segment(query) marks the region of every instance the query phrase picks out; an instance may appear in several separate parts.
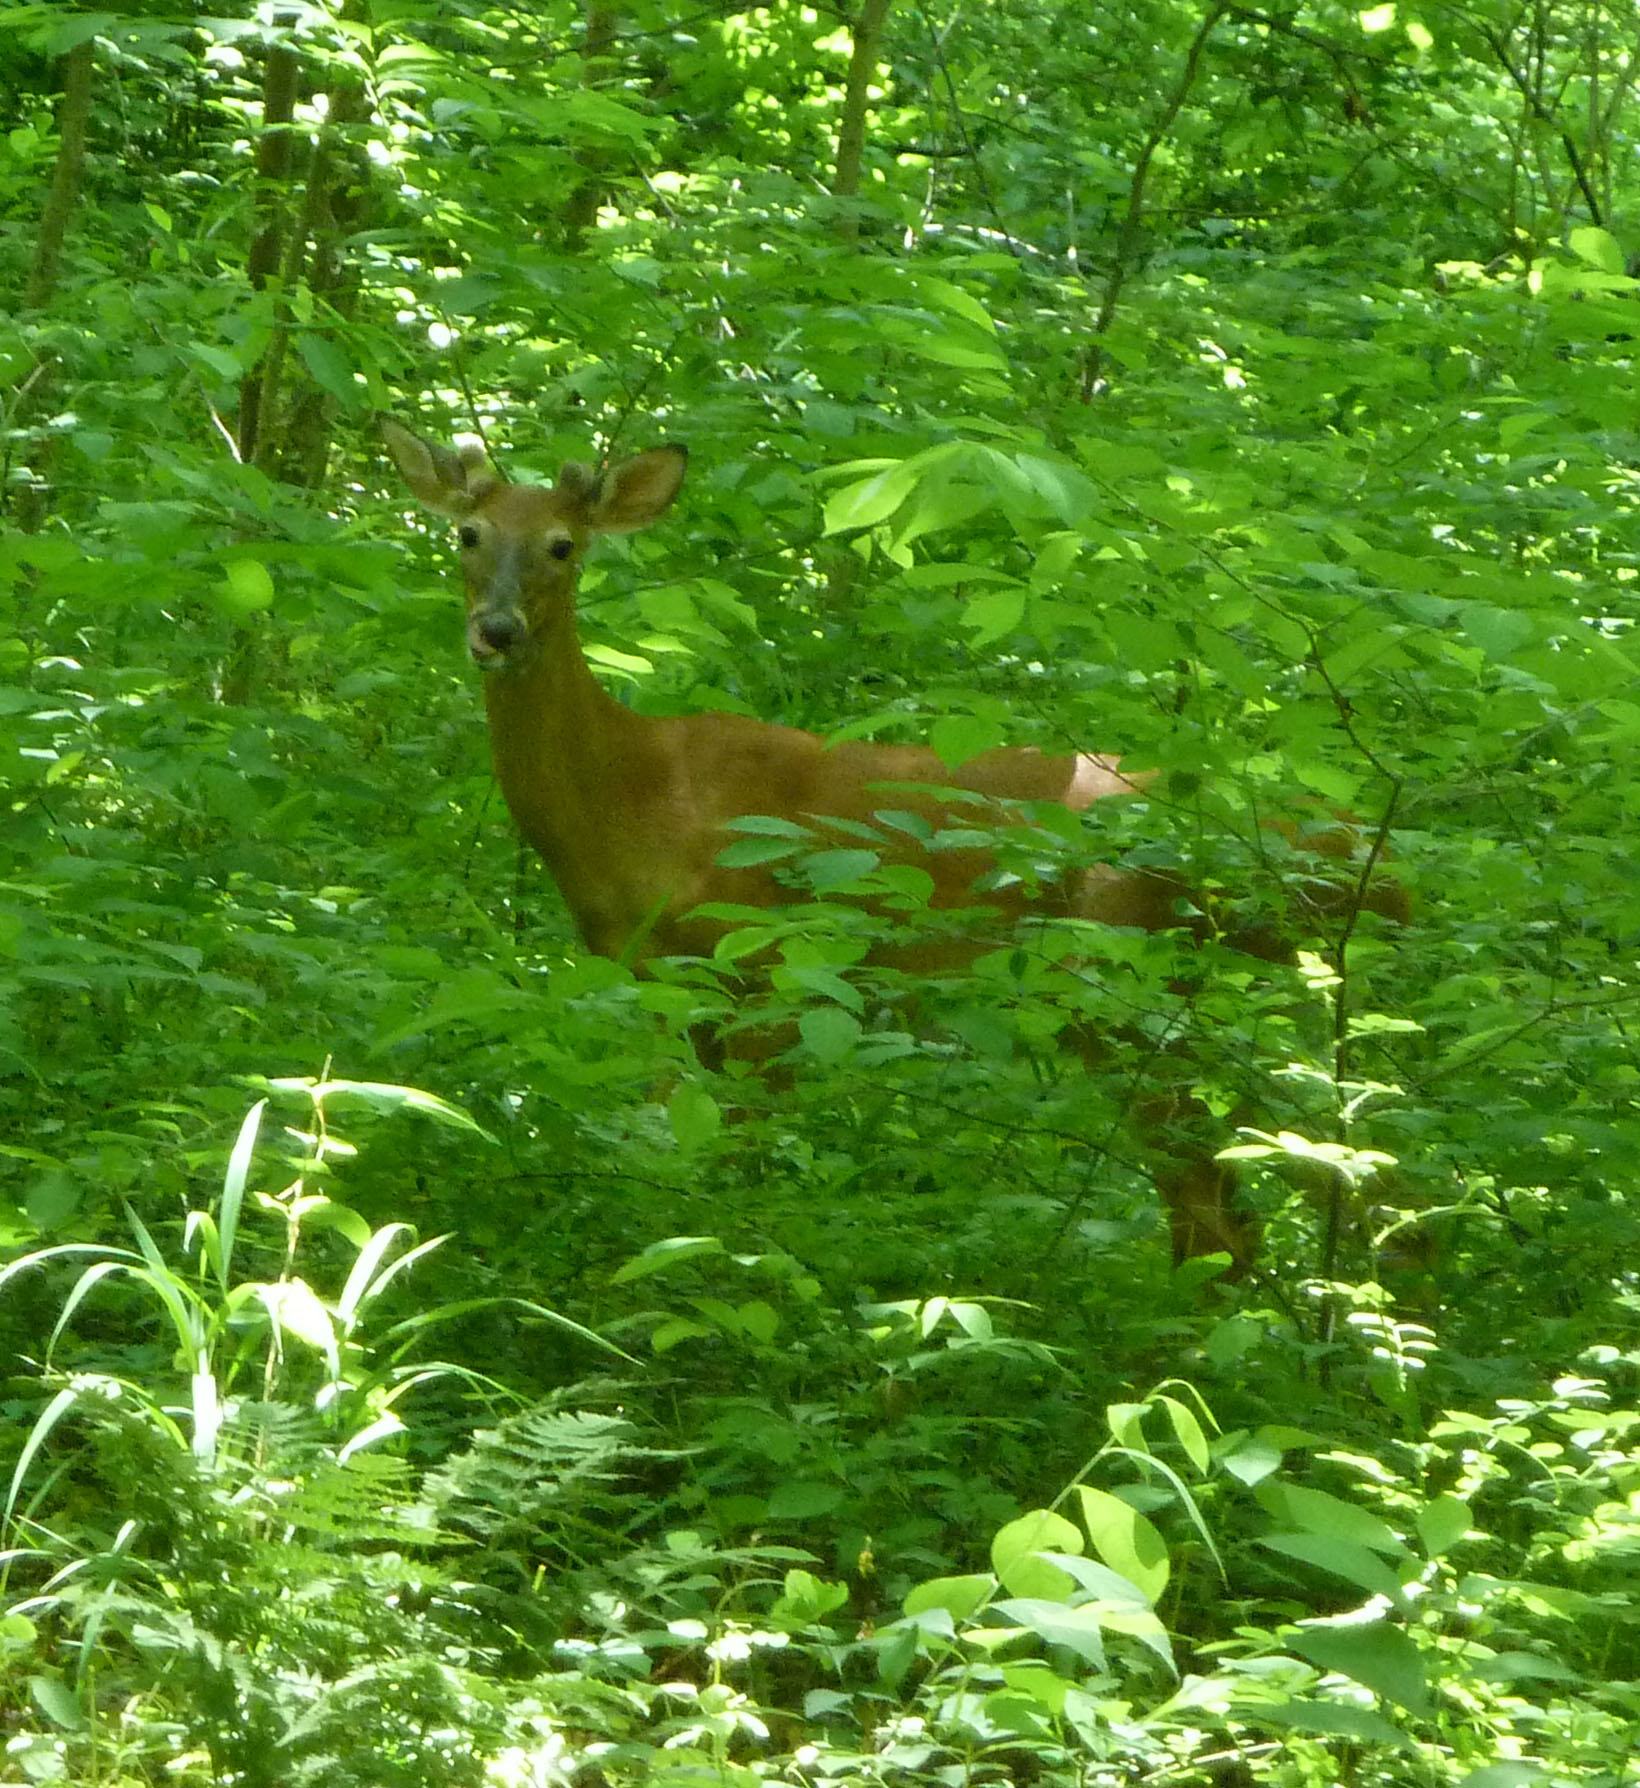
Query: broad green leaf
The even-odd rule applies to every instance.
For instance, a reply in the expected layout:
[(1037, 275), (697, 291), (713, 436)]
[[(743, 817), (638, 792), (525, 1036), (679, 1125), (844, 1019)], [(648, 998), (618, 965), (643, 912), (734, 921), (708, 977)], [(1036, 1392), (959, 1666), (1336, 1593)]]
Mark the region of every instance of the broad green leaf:
[(786, 1574), (782, 1592), (770, 1610), (768, 1618), (778, 1626), (794, 1628), (812, 1625), (824, 1620), (825, 1616), (845, 1606), (849, 1599), (849, 1589), (845, 1583), (826, 1581), (803, 1569), (791, 1569)]
[(364, 387), (354, 378), (351, 364), (333, 340), (321, 335), (304, 331), (297, 336), (297, 348), (305, 365), (317, 384), (351, 413), (359, 408), (364, 395)]
[(1067, 1573), (1038, 1556), (1045, 1551), (1080, 1555), (1084, 1549), (1083, 1535), (1074, 1524), (1050, 1510), (1036, 1510), (1005, 1525), (994, 1537), (991, 1548), (991, 1562), (1001, 1584), (1016, 1596), (1067, 1598), (1075, 1586)]
[(336, 1346), (335, 1320), (320, 1298), (304, 1280), (293, 1279), (259, 1286), (257, 1290), (259, 1299), (281, 1331), (334, 1358)]
[(1403, 1540), (1380, 1517), (1365, 1509), (1325, 1492), (1298, 1485), (1268, 1484), (1259, 1491), (1259, 1500), (1269, 1512), (1305, 1532), (1344, 1539), (1352, 1543), (1403, 1558), (1409, 1552)]
[(1094, 1548), (1105, 1564), (1139, 1588), (1152, 1605), (1160, 1598), (1170, 1576), (1166, 1544), (1151, 1522), (1124, 1500), (1086, 1485), (1077, 1487), (1083, 1520)]
[(1048, 1644), (1064, 1646), (1083, 1658), (1096, 1669), (1104, 1667), (1103, 1622), (1098, 1609), (1092, 1605), (1071, 1607), (1060, 1601), (1026, 1596), (1016, 1596), (993, 1603), (992, 1611), (1035, 1633)]
[(274, 584), (266, 565), (257, 559), (235, 558), (224, 566), (224, 579), (219, 598), (220, 606), (235, 618), (244, 618), (271, 607), (275, 596)]
[(826, 502), (824, 530), (827, 535), (876, 526), (896, 512), (915, 488), (918, 476), (916, 469), (904, 462), (894, 462), (886, 469), (834, 493)]
[(798, 871), (816, 893), (823, 893), (848, 886), (871, 874), (881, 863), (880, 853), (874, 851), (846, 849), (810, 853), (802, 857), (797, 866)]
[(1574, 255), (1588, 264), (1608, 273), (1623, 275), (1627, 269), (1622, 245), (1605, 229), (1593, 226), (1583, 226), (1568, 231), (1567, 242)]
[(997, 1579), (989, 1573), (931, 1579), (917, 1585), (906, 1594), (902, 1605), (904, 1614), (915, 1615), (931, 1608), (944, 1608), (959, 1624), (977, 1613), (997, 1587)]
[(835, 1004), (807, 1009), (799, 1018), (799, 1030), (805, 1050), (824, 1066), (832, 1066), (846, 1058), (863, 1036), (863, 1028), (859, 1019)]
[(1426, 1554), (1432, 1558), (1441, 1556), (1466, 1535), (1472, 1524), (1471, 1510), (1467, 1501), (1453, 1494), (1443, 1493), (1420, 1507), (1416, 1514), (1416, 1526)]
[(1403, 1593), (1399, 1578), (1372, 1550), (1344, 1539), (1316, 1534), (1277, 1533), (1263, 1536), (1259, 1543), (1271, 1550), (1325, 1571), (1373, 1594), (1381, 1595), (1398, 1605), (1403, 1601)]
[(1405, 1631), (1382, 1620), (1370, 1623), (1304, 1626), (1290, 1636), (1293, 1649), (1325, 1670), (1337, 1671), (1413, 1713), (1424, 1714), (1430, 1711), (1426, 1671), (1422, 1653)]
[(1369, 1709), (1316, 1698), (1296, 1699), (1259, 1708), (1261, 1718), (1298, 1731), (1343, 1738), (1400, 1749), (1414, 1749), (1410, 1739), (1381, 1715)]
[(722, 1126), (722, 1112), (717, 1102), (699, 1082), (685, 1080), (674, 1089), (667, 1106), (669, 1124), (680, 1151), (687, 1158), (718, 1136)]
[(961, 621), (962, 626), (970, 631), (972, 646), (982, 647), (1017, 629), (1024, 617), (1026, 594), (1022, 589), (996, 591), (971, 599), (965, 607)]
[(936, 755), (948, 769), (956, 769), (972, 758), (1004, 743), (1005, 735), (1002, 728), (994, 721), (971, 715), (949, 715), (936, 720), (930, 732), (930, 743)]
[(718, 853), (714, 861), (724, 868), (747, 868), (791, 859), (805, 849), (804, 841), (781, 837), (755, 837), (736, 840)]

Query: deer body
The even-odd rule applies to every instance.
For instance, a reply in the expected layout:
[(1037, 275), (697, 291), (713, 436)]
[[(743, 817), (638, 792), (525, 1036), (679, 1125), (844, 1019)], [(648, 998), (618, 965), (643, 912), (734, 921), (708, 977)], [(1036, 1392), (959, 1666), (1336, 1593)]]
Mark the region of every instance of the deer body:
[[(575, 625), (574, 590), (582, 556), (593, 535), (639, 528), (666, 511), (680, 486), (687, 458), (678, 448), (653, 449), (599, 476), (572, 464), (552, 489), (506, 484), (475, 454), (455, 455), (387, 421), (383, 433), (412, 491), (428, 507), (457, 521), (462, 543), (470, 651), (482, 668), (496, 775), (513, 818), (553, 875), (589, 948), (611, 957), (707, 953), (719, 928), (687, 916), (708, 901), (767, 907), (803, 898), (764, 868), (724, 868), (715, 860), (732, 838), (727, 822), (751, 814), (868, 822), (883, 808), (917, 811), (931, 822), (974, 822), (975, 812), (893, 784), (959, 788), (1006, 801), (1055, 801), (1079, 810), (1104, 797), (1140, 792), (1112, 757), (1005, 749), (983, 753), (952, 772), (927, 748), (846, 743), (833, 747), (811, 732), (720, 712), (657, 719), (636, 714), (606, 693), (585, 662)], [(1171, 923), (1176, 891), (1160, 877), (1093, 871), (1062, 902), (1081, 916), (1150, 927)], [(933, 875), (935, 906), (988, 905), (1016, 914), (1024, 903), (1015, 889), (976, 895), (972, 885), (991, 865), (983, 851), (927, 853), (908, 841), (901, 855)]]
[[(1103, 793), (1134, 793), (1109, 759), (1055, 757), (1023, 752), (985, 754), (952, 773), (928, 750), (845, 744), (831, 749), (815, 734), (724, 713), (657, 719), (634, 714), (598, 687), (577, 651), (569, 664), (545, 654), (523, 672), (488, 677), (485, 690), (496, 774), (510, 812), (555, 879), (588, 948), (611, 957), (709, 953), (721, 926), (687, 916), (707, 902), (770, 906), (805, 898), (764, 867), (725, 868), (715, 860), (734, 836), (727, 823), (748, 814), (868, 821), (884, 808), (919, 811), (933, 823), (953, 817), (948, 806), (892, 784), (947, 785), (1017, 800), (1055, 800), (1081, 808)], [(986, 904), (1017, 912), (1022, 902), (1012, 889), (974, 896), (973, 883), (991, 864), (979, 850), (930, 855), (914, 846), (882, 855), (915, 861), (935, 875), (934, 905)], [(1109, 920), (1123, 924), (1158, 918), (1159, 880), (1140, 913), (1110, 885)], [(1087, 900), (1073, 903), (1087, 917), (1096, 888), (1090, 881)]]
[[(599, 686), (584, 658), (576, 629), (574, 593), (582, 556), (594, 535), (642, 528), (669, 508), (682, 482), (687, 456), (675, 446), (650, 450), (600, 473), (566, 464), (553, 488), (508, 484), (475, 448), (452, 453), (384, 420), (387, 445), (417, 500), (458, 523), (470, 654), (483, 670), (494, 766), (508, 808), (560, 887), (587, 947), (611, 958), (709, 954), (723, 926), (692, 914), (706, 902), (768, 908), (806, 898), (764, 866), (728, 868), (716, 860), (733, 837), (728, 822), (751, 815), (870, 823), (883, 810), (916, 811), (933, 826), (975, 824), (975, 807), (937, 792), (959, 788), (1001, 801), (1054, 801), (1079, 812), (1101, 799), (1139, 794), (1150, 779), (1123, 775), (1117, 757), (1002, 749), (979, 755), (952, 772), (928, 748), (827, 743), (811, 732), (720, 712), (657, 719), (633, 713)], [(1229, 1173), (1208, 1149), (1174, 1151), (1157, 1172), (1179, 1256), (1225, 1247), (1245, 1266), (1257, 1234), (1232, 1208)], [(1164, 875), (1096, 866), (1055, 891), (1052, 909), (1114, 925), (1157, 930), (1181, 924), (1182, 886)], [(974, 883), (995, 865), (984, 849), (929, 850), (880, 826), (883, 858), (915, 863), (934, 879), (934, 907), (983, 906), (1017, 918), (1029, 903), (1017, 885), (977, 892)], [(959, 939), (894, 954), (894, 963), (914, 970), (955, 966), (972, 958), (976, 946)], [(1161, 1131), (1180, 1114), (1179, 1099), (1165, 1097), (1135, 1111), (1139, 1127)], [(1335, 830), (1306, 846), (1327, 855), (1349, 855), (1349, 833)], [(1279, 954), (1248, 940), (1255, 955)]]

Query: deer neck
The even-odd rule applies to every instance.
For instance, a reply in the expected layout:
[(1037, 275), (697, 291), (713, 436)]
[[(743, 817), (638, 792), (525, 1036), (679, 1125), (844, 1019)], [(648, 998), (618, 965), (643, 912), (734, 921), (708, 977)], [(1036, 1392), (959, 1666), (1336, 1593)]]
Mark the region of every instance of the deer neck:
[(495, 772), (509, 809), (525, 838), (540, 854), (586, 930), (579, 883), (602, 857), (615, 821), (616, 792), (629, 785), (653, 723), (631, 712), (602, 690), (586, 664), (572, 620), (539, 640), (539, 649), (529, 663), (487, 674), (484, 685)]

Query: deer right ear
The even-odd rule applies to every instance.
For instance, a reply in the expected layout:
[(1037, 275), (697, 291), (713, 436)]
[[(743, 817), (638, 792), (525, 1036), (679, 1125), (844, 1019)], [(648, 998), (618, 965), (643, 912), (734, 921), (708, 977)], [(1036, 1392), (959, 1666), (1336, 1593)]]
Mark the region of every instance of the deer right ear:
[(454, 451), (424, 440), (390, 418), (380, 418), (381, 434), (410, 491), (427, 509), (456, 518), (470, 513), (477, 500), (498, 481), (489, 468), (482, 447), (470, 446)]

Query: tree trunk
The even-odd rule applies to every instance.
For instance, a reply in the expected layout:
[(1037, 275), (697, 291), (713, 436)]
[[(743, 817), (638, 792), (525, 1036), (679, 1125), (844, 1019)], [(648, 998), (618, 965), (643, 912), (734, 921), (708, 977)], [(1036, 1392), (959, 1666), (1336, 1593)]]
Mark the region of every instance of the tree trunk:
[[(564, 243), (570, 253), (578, 252), (584, 245), (586, 234), (595, 226), (598, 212), (608, 188), (604, 154), (593, 147), (578, 150), (574, 157), (583, 174), (564, 207)], [(614, 72), (613, 54), (619, 13), (607, 0), (588, 0), (582, 64), (582, 87), (591, 90), (611, 78)]]
[(62, 56), (63, 94), (58, 110), (60, 144), (23, 300), (24, 310), (44, 309), (55, 291), (62, 247), (69, 220), (78, 202), (91, 100), (94, 59), (94, 43), (89, 37)]
[[(839, 127), (837, 159), (832, 189), (834, 198), (853, 201), (858, 195), (862, 171), (871, 79), (878, 63), (877, 49), (891, 0), (862, 0), (860, 12), (853, 28), (853, 46), (847, 76), (843, 113)], [(838, 232), (849, 241), (859, 237), (859, 215), (852, 209), (838, 221)]]
[[(259, 226), (247, 258), (247, 276), (253, 291), (264, 291), (286, 262), (289, 227), (289, 181), (294, 152), (294, 138), (291, 128), (298, 87), (299, 55), (289, 43), (275, 43), (269, 47), (264, 79), (263, 119), (257, 159), (256, 207)], [(277, 364), (269, 380), (270, 361), (277, 360), (272, 343), (256, 365), (241, 378), (238, 446), (242, 462), (258, 461), (272, 404), (277, 395)], [(289, 29), (293, 15), (281, 13), (275, 23)]]

